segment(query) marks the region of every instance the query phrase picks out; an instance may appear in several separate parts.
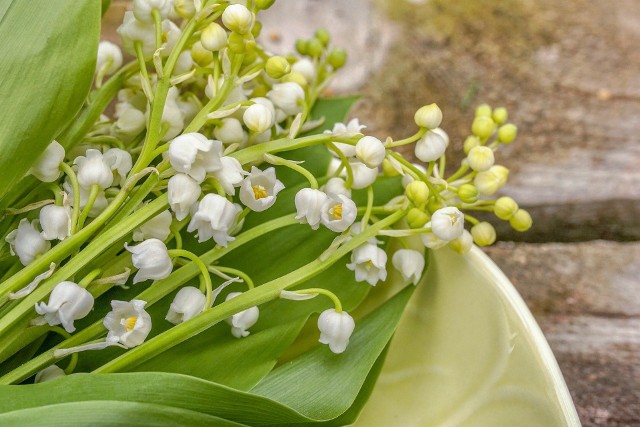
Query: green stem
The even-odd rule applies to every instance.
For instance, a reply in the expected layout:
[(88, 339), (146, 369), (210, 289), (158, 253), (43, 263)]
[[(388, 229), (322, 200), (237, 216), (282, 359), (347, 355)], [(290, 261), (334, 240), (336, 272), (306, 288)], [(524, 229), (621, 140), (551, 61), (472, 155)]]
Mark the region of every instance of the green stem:
[(268, 154), (265, 154), (264, 159), (269, 163), (275, 165), (279, 165), (284, 166), (293, 170), (297, 172), (306, 178), (309, 182), (311, 189), (318, 189), (319, 187), (318, 183), (314, 175), (309, 171), (305, 168), (298, 164), (290, 160), (285, 159), (280, 157)]
[(367, 227), (369, 220), (373, 207), (374, 195), (373, 186), (369, 186), (367, 189), (367, 203), (366, 210), (362, 218), (361, 223), (361, 230), (363, 230)]
[(197, 267), (199, 268), (201, 273), (204, 280), (206, 292), (205, 310), (210, 309), (212, 301), (212, 296), (213, 288), (210, 275), (207, 267), (198, 256), (189, 251), (181, 249), (173, 249), (168, 251), (170, 257), (181, 257), (186, 258), (194, 262)]
[(216, 274), (216, 271), (224, 273), (228, 273), (239, 277), (247, 284), (248, 289), (252, 289), (256, 286), (253, 281), (247, 274), (240, 270), (229, 267), (219, 266), (211, 266), (211, 264), (208, 268), (212, 273)]
[(56, 206), (61, 206), (62, 204), (61, 188), (56, 184), (54, 183), (48, 183), (47, 186), (52, 192), (54, 196)]
[(94, 183), (91, 187), (90, 193), (87, 202), (82, 211), (78, 220), (77, 229), (82, 229), (87, 218), (100, 192), (100, 186)]
[(80, 208), (80, 190), (76, 174), (70, 166), (63, 162), (60, 166), (60, 168), (67, 176), (72, 187), (73, 191), (73, 203), (70, 234), (73, 235), (76, 233), (79, 216)]
[(407, 138), (395, 141), (394, 141), (390, 144), (385, 147), (387, 148), (392, 148), (404, 145), (410, 144), (418, 140), (427, 133), (428, 129), (424, 128), (420, 128), (420, 130), (415, 134)]
[(309, 289), (291, 291), (292, 293), (301, 294), (299, 295), (320, 294), (329, 297), (332, 301), (335, 307), (335, 312), (342, 312), (343, 308), (341, 302), (337, 296), (332, 292), (327, 289), (323, 288), (307, 288)]
[(151, 13), (153, 18), (155, 30), (155, 34), (156, 50), (160, 48), (162, 44), (162, 18), (159, 11), (156, 9), (152, 9)]
[[(71, 374), (75, 368), (77, 364), (78, 358), (78, 353), (71, 354), (71, 359), (68, 365), (64, 370), (67, 375)], [(56, 326), (50, 328), (50, 331), (56, 333), (60, 335), (67, 340), (72, 336), (67, 331), (60, 327)]]
[(98, 276), (102, 273), (103, 270), (101, 268), (97, 268), (93, 270), (82, 279), (78, 284), (80, 287), (85, 288)]
[(346, 169), (347, 177), (345, 184), (346, 188), (351, 188), (354, 179), (353, 172), (351, 165), (348, 160), (344, 154), (333, 142), (326, 144), (340, 159), (345, 169)]

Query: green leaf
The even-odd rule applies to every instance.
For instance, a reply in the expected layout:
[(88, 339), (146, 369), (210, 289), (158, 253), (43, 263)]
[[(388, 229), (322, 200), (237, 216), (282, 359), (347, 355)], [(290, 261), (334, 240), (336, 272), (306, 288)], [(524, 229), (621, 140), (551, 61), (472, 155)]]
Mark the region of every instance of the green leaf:
[(0, 199), (27, 173), (30, 166), (44, 149), (64, 128), (80, 109), (89, 90), (94, 70), (99, 33), (101, 4), (97, 1), (55, 0), (35, 0), (31, 1), (7, 0), (0, 5), (0, 39), (3, 45), (0, 51), (0, 141)]

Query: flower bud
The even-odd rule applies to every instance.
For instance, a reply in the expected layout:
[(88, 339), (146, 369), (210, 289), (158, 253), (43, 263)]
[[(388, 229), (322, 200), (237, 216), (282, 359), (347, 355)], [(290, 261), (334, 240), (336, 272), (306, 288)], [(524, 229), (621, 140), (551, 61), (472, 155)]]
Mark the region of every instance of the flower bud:
[(218, 23), (213, 22), (208, 25), (202, 30), (201, 35), (200, 41), (203, 48), (213, 52), (218, 51), (223, 49), (227, 44), (227, 40), (228, 40), (226, 31)]
[(464, 184), (460, 186), (458, 192), (458, 196), (461, 202), (470, 204), (475, 203), (478, 199), (478, 190), (474, 185), (470, 184)]
[(479, 194), (487, 196), (494, 194), (501, 186), (499, 179), (491, 170), (482, 172), (478, 172), (474, 179), (473, 185), (478, 189)]
[(133, 280), (134, 284), (148, 279), (159, 280), (168, 277), (172, 271), (173, 267), (166, 245), (160, 239), (152, 238), (142, 242), (136, 246), (128, 246), (125, 242), (125, 249), (132, 253), (132, 263), (138, 270)]
[[(247, 337), (251, 333), (247, 330), (257, 322), (259, 318), (259, 311), (258, 307), (254, 306), (235, 314), (231, 318), (227, 318), (226, 321), (232, 326), (231, 331), (232, 335), (237, 338)], [(240, 295), (241, 295), (240, 291), (227, 294), (226, 301), (228, 301)]]
[(274, 124), (274, 116), (272, 111), (266, 106), (259, 104), (253, 104), (246, 109), (243, 115), (243, 120), (247, 128), (257, 133), (262, 133), (271, 128)]
[(398, 170), (394, 165), (389, 159), (385, 158), (382, 163), (382, 169), (384, 176), (391, 177), (398, 176), (401, 174)]
[(295, 219), (299, 221), (302, 224), (309, 224), (313, 230), (318, 230), (321, 220), (321, 211), (323, 206), (327, 199), (327, 195), (320, 190), (308, 188), (303, 188), (295, 195), (295, 204), (297, 212)]
[(436, 197), (431, 197), (428, 202), (427, 207), (428, 212), (433, 213), (440, 209), (441, 209), (445, 206), (444, 205), (440, 199)]
[(301, 86), (292, 82), (286, 82), (288, 83), (274, 84), (272, 90), (267, 93), (267, 97), (272, 101), (274, 105), (288, 115), (294, 115), (298, 113), (302, 110), (301, 104), (305, 99), (305, 93)]
[(357, 160), (351, 160), (349, 163), (351, 167), (353, 175), (353, 179), (352, 188), (357, 190), (358, 189), (363, 189), (374, 183), (378, 175), (378, 169), (369, 167), (363, 163)]
[(343, 178), (337, 177), (333, 177), (328, 180), (324, 186), (324, 192), (327, 194), (331, 193), (334, 194), (341, 194), (348, 198), (352, 197), (351, 196), (351, 190), (346, 187), (346, 183)]
[(438, 106), (434, 103), (427, 105), (422, 107), (415, 112), (414, 118), (416, 125), (422, 128), (430, 129), (434, 129), (439, 127), (442, 121), (442, 112)]
[(255, 7), (259, 10), (265, 10), (271, 7), (275, 2), (275, 0), (256, 0), (255, 3)]
[(475, 112), (475, 116), (478, 117), (491, 117), (492, 113), (492, 111), (491, 107), (487, 104), (481, 104), (476, 108)]
[(512, 228), (517, 231), (523, 232), (529, 229), (532, 225), (532, 219), (529, 213), (523, 209), (519, 209), (513, 216), (509, 221)]
[(198, 288), (191, 286), (186, 286), (179, 290), (170, 306), (169, 310), (166, 316), (166, 320), (176, 325), (192, 318), (201, 313), (205, 307), (206, 297)]
[(112, 74), (120, 68), (123, 62), (122, 53), (118, 46), (108, 41), (101, 41), (98, 46), (97, 57), (96, 72), (98, 72), (104, 68), (104, 74), (108, 75)]
[(198, 205), (187, 228), (187, 232), (197, 231), (198, 242), (203, 242), (212, 239), (220, 246), (226, 247), (229, 241), (233, 241), (235, 239), (229, 235), (235, 223), (237, 216), (242, 210), (239, 205), (233, 203), (226, 198), (220, 195), (214, 193), (205, 195)]
[(144, 130), (146, 126), (146, 119), (144, 113), (134, 108), (128, 108), (118, 118), (114, 125), (113, 130), (116, 134), (134, 137)]
[(144, 23), (150, 24), (154, 22), (154, 19), (152, 15), (152, 11), (158, 11), (162, 19), (167, 18), (173, 6), (173, 2), (169, 0), (133, 0), (133, 13), (137, 20)]
[(128, 174), (132, 168), (132, 164), (133, 164), (131, 155), (128, 151), (118, 148), (111, 148), (104, 153), (103, 160), (109, 167), (114, 175), (114, 178), (117, 185), (123, 185), (125, 182)]
[(114, 177), (110, 167), (106, 162), (101, 152), (94, 149), (88, 149), (86, 152), (86, 156), (79, 156), (74, 160), (74, 164), (78, 165), (77, 179), (81, 187), (88, 188), (97, 185), (100, 189), (104, 190), (112, 185)]
[(39, 371), (35, 376), (34, 380), (34, 384), (42, 383), (66, 376), (66, 374), (63, 369), (62, 369), (56, 365), (51, 365)]
[(444, 207), (434, 212), (431, 219), (431, 224), (432, 232), (440, 239), (448, 242), (458, 238), (462, 235), (464, 228), (464, 215), (461, 211), (454, 207)]
[(330, 51), (327, 60), (328, 64), (335, 70), (342, 68), (346, 64), (347, 58), (347, 53), (345, 49), (339, 48), (335, 48)]
[(459, 237), (449, 242), (448, 246), (455, 251), (460, 254), (464, 254), (468, 253), (471, 249), (473, 244), (473, 239), (471, 234), (465, 229)]
[(177, 220), (180, 221), (187, 217), (190, 211), (191, 206), (196, 203), (201, 193), (201, 188), (197, 181), (185, 174), (178, 173), (169, 179), (167, 192), (169, 205), (174, 212)]
[(490, 223), (486, 222), (481, 222), (471, 227), (471, 234), (475, 243), (479, 246), (486, 246), (490, 245), (494, 243), (496, 239), (496, 232), (494, 227)]
[(195, 7), (194, 0), (174, 0), (174, 9), (177, 14), (184, 19), (189, 19), (194, 16), (196, 11)]
[(68, 206), (47, 205), (42, 208), (39, 216), (40, 220), (40, 224), (43, 230), (41, 234), (46, 240), (63, 240), (70, 235), (71, 221), (71, 212)]
[(518, 204), (510, 197), (505, 196), (500, 198), (496, 200), (494, 208), (494, 212), (497, 217), (503, 220), (508, 220), (512, 218), (518, 210), (519, 208)]
[(509, 173), (509, 169), (501, 165), (494, 165), (488, 170), (496, 176), (498, 180), (499, 186), (501, 186), (505, 185), (508, 179)]
[(204, 48), (203, 44), (199, 41), (192, 44), (191, 51), (191, 57), (194, 62), (201, 67), (205, 67), (209, 65), (213, 60), (213, 56), (211, 51)]
[(426, 183), (422, 181), (414, 180), (413, 182), (409, 183), (405, 189), (405, 193), (407, 197), (413, 204), (417, 206), (421, 206), (425, 205), (428, 201), (429, 195), (429, 189)]
[(152, 321), (150, 316), (144, 309), (146, 301), (134, 299), (129, 302), (114, 300), (111, 302), (112, 310), (105, 317), (103, 321), (104, 326), (109, 331), (106, 338), (106, 343), (119, 343), (127, 348), (131, 348), (142, 344), (150, 332), (152, 325)]
[(478, 146), (481, 144), (479, 139), (477, 136), (471, 135), (465, 139), (463, 147), (465, 154), (469, 154), (469, 153), (473, 148)]
[(341, 233), (349, 228), (355, 221), (357, 214), (357, 208), (354, 202), (349, 198), (344, 195), (329, 193), (327, 199), (324, 203), (321, 209), (321, 221), (324, 226), (333, 231)]
[(50, 249), (51, 245), (36, 229), (37, 220), (30, 223), (28, 219), (22, 218), (17, 229), (13, 230), (5, 237), (5, 241), (10, 244), (10, 253), (19, 257), (21, 263), (26, 266), (38, 257), (46, 252)]
[(291, 72), (291, 66), (288, 61), (284, 57), (280, 56), (271, 56), (267, 61), (265, 66), (265, 70), (268, 76), (275, 79), (279, 79)]
[(417, 158), (424, 162), (428, 162), (435, 161), (443, 155), (448, 145), (449, 139), (447, 134), (441, 128), (436, 128), (427, 132), (421, 139), (417, 141), (415, 148), (415, 154)]
[(501, 126), (498, 130), (498, 140), (502, 143), (508, 144), (512, 142), (517, 136), (517, 127), (510, 123)]
[(415, 229), (422, 228), (429, 220), (429, 216), (423, 211), (417, 208), (413, 208), (409, 210), (406, 218), (410, 228)]
[(393, 254), (392, 261), (393, 265), (401, 274), (405, 281), (410, 281), (416, 286), (420, 279), (421, 279), (425, 264), (425, 259), (423, 254), (415, 250), (407, 249), (400, 249)]
[(492, 119), (486, 116), (479, 116), (474, 119), (471, 129), (473, 134), (479, 137), (480, 139), (485, 140), (487, 139), (494, 133), (496, 126)]
[(39, 314), (44, 316), (44, 321), (52, 326), (62, 325), (65, 330), (70, 333), (75, 331), (74, 321), (83, 318), (89, 314), (93, 307), (94, 303), (94, 299), (90, 292), (75, 283), (67, 281), (64, 281), (57, 284), (51, 293), (47, 305), (43, 302), (35, 304), (35, 311)]
[(235, 4), (227, 6), (222, 15), (222, 22), (228, 29), (239, 34), (247, 34), (251, 29), (253, 22), (253, 14), (244, 6), (240, 4)]
[(306, 55), (308, 52), (308, 41), (303, 39), (297, 39), (295, 43), (295, 47), (297, 52), (302, 55)]
[(324, 50), (324, 46), (319, 39), (318, 39), (314, 37), (309, 40), (308, 41), (307, 48), (308, 54), (312, 57), (316, 58), (320, 56)]
[(294, 83), (298, 85), (303, 88), (306, 88), (308, 85), (308, 81), (303, 74), (299, 73), (300, 72), (291, 71), (291, 72), (282, 78), (281, 81), (284, 83)]
[(316, 75), (316, 67), (312, 61), (307, 58), (302, 58), (295, 62), (291, 67), (291, 71), (301, 74), (307, 82), (314, 82)]
[(318, 328), (320, 332), (319, 342), (323, 344), (328, 344), (331, 351), (336, 354), (343, 353), (346, 349), (347, 345), (355, 327), (355, 323), (352, 317), (345, 311), (338, 312), (334, 309), (329, 309), (322, 312), (318, 319)]
[(508, 113), (506, 108), (504, 107), (499, 107), (495, 109), (494, 109), (492, 114), (492, 118), (496, 124), (501, 125), (506, 121), (508, 117)]
[(60, 164), (64, 161), (65, 151), (61, 144), (54, 140), (49, 144), (36, 160), (29, 172), (42, 182), (52, 182), (58, 179), (60, 175)]
[(368, 168), (378, 168), (386, 156), (386, 151), (382, 142), (377, 138), (370, 136), (366, 136), (357, 141), (355, 149), (356, 153), (356, 157), (362, 161)]
[(240, 121), (234, 118), (224, 118), (221, 122), (214, 130), (214, 137), (227, 145), (236, 144), (242, 144), (247, 138)]
[[(404, 175), (401, 182), (403, 187), (407, 188), (406, 187), (409, 183), (414, 181), (414, 178), (409, 174), (404, 174)], [(413, 166), (422, 172), (426, 174), (427, 170), (423, 165), (416, 163), (412, 163)]]
[(323, 28), (320, 28), (315, 31), (314, 36), (314, 37), (318, 39), (323, 46), (327, 46), (329, 43), (331, 39), (330, 34), (327, 30)]
[(469, 151), (468, 158), (468, 162), (470, 167), (475, 171), (479, 172), (488, 170), (494, 164), (495, 160), (494, 154), (492, 149), (488, 147), (484, 146), (476, 146)]

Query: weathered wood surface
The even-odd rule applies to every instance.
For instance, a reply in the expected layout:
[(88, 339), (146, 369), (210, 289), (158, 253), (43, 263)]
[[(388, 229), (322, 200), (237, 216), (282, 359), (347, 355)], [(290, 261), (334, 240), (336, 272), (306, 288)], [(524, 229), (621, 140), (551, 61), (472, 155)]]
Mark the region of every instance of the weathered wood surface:
[[(423, 104), (437, 102), (445, 113), (443, 126), (449, 133), (458, 159), (476, 104), (483, 102), (509, 107), (512, 120), (519, 126), (519, 139), (499, 153), (498, 160), (512, 170), (511, 181), (503, 192), (518, 197), (537, 222), (529, 233), (517, 234), (497, 226), (502, 237), (519, 243), (500, 243), (486, 251), (508, 275), (530, 306), (555, 352), (584, 426), (613, 426), (640, 425), (640, 242), (640, 209), (640, 48), (640, 1), (618, 0), (613, 2), (530, 0), (476, 0), (472, 2), (439, 0), (281, 0), (265, 16), (264, 40), (272, 51), (289, 50), (296, 37), (310, 37), (315, 27), (324, 26), (332, 32), (336, 44), (348, 48), (351, 62), (333, 88), (340, 93), (365, 93), (354, 112), (374, 135), (399, 137), (413, 132), (413, 111)], [(105, 34), (112, 40), (127, 1), (115, 0), (105, 22)]]

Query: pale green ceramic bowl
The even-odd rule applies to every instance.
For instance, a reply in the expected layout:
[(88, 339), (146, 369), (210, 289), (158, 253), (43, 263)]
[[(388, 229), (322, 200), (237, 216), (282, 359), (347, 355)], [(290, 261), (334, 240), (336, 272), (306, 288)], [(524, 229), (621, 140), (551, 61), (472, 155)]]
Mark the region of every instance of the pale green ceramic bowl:
[(546, 426), (579, 426), (580, 422), (558, 365), (540, 329), (521, 297), (500, 269), (479, 248), (462, 257), (446, 248), (433, 252), (427, 277), (419, 286), (404, 314), (391, 345), (384, 368), (371, 398), (355, 425), (368, 427), (385, 426), (417, 427), (430, 426)]

